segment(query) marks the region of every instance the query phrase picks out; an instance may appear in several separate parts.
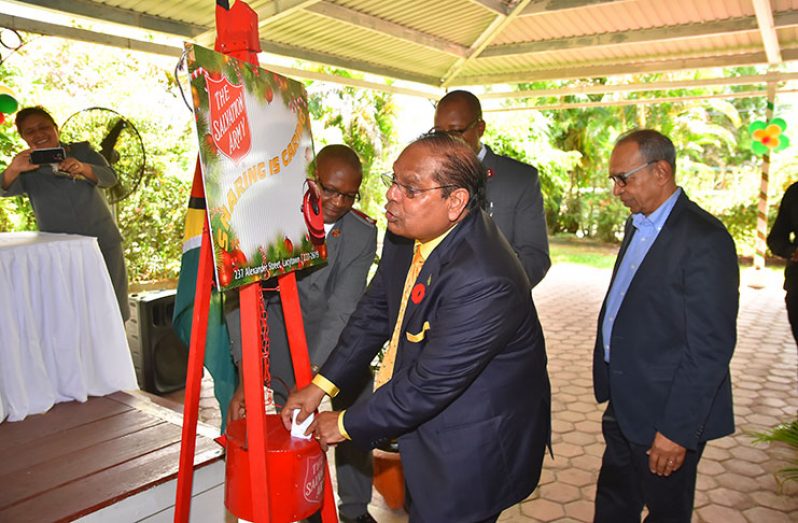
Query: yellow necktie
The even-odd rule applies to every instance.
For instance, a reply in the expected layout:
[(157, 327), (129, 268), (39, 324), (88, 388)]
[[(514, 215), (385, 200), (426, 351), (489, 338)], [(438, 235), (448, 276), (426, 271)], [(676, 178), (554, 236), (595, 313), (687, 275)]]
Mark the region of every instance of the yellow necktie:
[(401, 330), (404, 315), (409, 295), (425, 261), (420, 251), (420, 246), (416, 246), (414, 255), (406, 280), (403, 291), (402, 299), (394, 330), (387, 350), (383, 357), (380, 367), (375, 378), (375, 390), (389, 381), (392, 377)]

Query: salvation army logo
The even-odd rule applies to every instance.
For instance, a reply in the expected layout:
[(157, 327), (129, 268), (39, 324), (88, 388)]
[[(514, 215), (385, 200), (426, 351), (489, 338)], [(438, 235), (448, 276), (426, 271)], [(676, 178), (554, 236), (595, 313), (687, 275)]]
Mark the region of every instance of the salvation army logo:
[(323, 490), (324, 472), (324, 454), (318, 454), (307, 459), (307, 463), (303, 488), (303, 495), (305, 500), (309, 503), (317, 503), (321, 502)]
[(209, 119), (210, 134), (219, 152), (236, 163), (249, 152), (251, 147), (251, 132), (246, 110), (243, 85), (232, 85), (224, 75), (217, 80), (206, 75), (206, 84), (208, 89), (210, 114)]

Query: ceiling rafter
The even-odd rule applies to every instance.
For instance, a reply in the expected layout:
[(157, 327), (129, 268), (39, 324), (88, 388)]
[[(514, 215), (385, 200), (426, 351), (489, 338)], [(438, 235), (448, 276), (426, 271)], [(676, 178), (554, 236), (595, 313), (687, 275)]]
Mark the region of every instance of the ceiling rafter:
[(74, 40), (101, 44), (126, 49), (162, 55), (180, 57), (182, 50), (176, 47), (117, 36), (84, 29), (71, 27), (34, 20), (22, 17), (13, 16), (0, 13), (0, 26), (26, 32), (56, 36)]
[[(712, 67), (727, 67), (744, 66), (765, 63), (766, 59), (764, 52), (751, 52), (722, 56), (681, 58), (668, 60), (614, 63), (554, 69), (542, 69), (528, 72), (523, 75), (516, 73), (505, 73), (481, 75), (474, 75), (458, 78), (458, 86), (529, 82), (553, 80), (567, 80), (602, 77), (632, 74), (657, 73), (661, 72)], [(783, 59), (788, 60), (798, 60), (798, 49), (782, 50)]]
[(774, 20), (773, 12), (770, 0), (753, 0), (753, 4), (760, 33), (767, 58), (770, 65), (775, 65), (782, 62), (779, 43)]
[[(504, 45), (489, 47), (480, 54), (479, 58), (486, 58), (538, 53), (558, 50), (571, 50), (579, 48), (616, 45), (710, 36), (714, 35), (756, 30), (760, 27), (756, 17), (741, 17), (717, 21), (671, 26), (574, 37)], [(788, 27), (798, 25), (798, 11), (778, 12), (773, 19), (774, 33), (776, 28)]]
[(348, 8), (327, 2), (320, 2), (305, 9), (307, 11), (338, 21), (404, 40), (451, 55), (464, 58), (468, 52), (468, 48), (462, 45), (436, 37), (426, 33)]
[(261, 39), (260, 41), (263, 52), (292, 58), (296, 58), (322, 64), (354, 70), (430, 85), (436, 85), (438, 78), (433, 76), (414, 73), (388, 66), (383, 66), (379, 64), (367, 64), (329, 53), (291, 45), (276, 41)]
[(480, 100), (536, 98), (544, 97), (595, 94), (629, 92), (660, 91), (706, 87), (718, 87), (766, 84), (772, 82), (784, 82), (792, 80), (798, 80), (798, 73), (781, 73), (771, 72), (763, 75), (753, 75), (692, 80), (647, 82), (643, 84), (619, 84), (583, 85), (545, 89), (491, 92), (480, 94)]
[(139, 27), (143, 29), (177, 36), (194, 38), (209, 30), (204, 26), (198, 25), (146, 14), (126, 9), (103, 5), (102, 10), (98, 10), (97, 2), (86, 0), (25, 0), (21, 3), (36, 6), (66, 14), (90, 19), (94, 19), (129, 26)]
[(606, 4), (634, 1), (635, 0), (533, 0), (519, 16), (531, 16), (565, 10), (591, 6), (596, 6)]
[(478, 5), (490, 11), (494, 14), (502, 15), (503, 16), (507, 14), (507, 7), (504, 1), (500, 0), (467, 0), (473, 4)]
[[(535, 106), (508, 107), (483, 109), (483, 113), (518, 112), (552, 110), (579, 109), (583, 108), (637, 105), (649, 105), (653, 104), (698, 101), (710, 99), (728, 99), (762, 97), (767, 95), (766, 89), (756, 91), (747, 91), (732, 93), (719, 93), (703, 95), (684, 96), (613, 100), (590, 102), (582, 102), (551, 104)], [(783, 94), (791, 94), (798, 93), (798, 90), (791, 90), (776, 91)]]
[(515, 19), (532, 0), (522, 0), (506, 15), (497, 15), (484, 31), (477, 37), (470, 47), (469, 53), (466, 57), (460, 58), (451, 66), (441, 80), (441, 86), (449, 86), (457, 75), (489, 45), (491, 41), (499, 35), (503, 29)]

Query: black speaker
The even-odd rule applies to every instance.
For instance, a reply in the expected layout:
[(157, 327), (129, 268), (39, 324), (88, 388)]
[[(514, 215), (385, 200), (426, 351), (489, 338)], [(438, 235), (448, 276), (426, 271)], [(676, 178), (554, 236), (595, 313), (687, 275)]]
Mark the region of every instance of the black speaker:
[(150, 393), (163, 394), (183, 388), (185, 384), (188, 355), (188, 349), (178, 338), (172, 328), (172, 319), (175, 297), (175, 290), (168, 290), (138, 293), (129, 295), (131, 317), (126, 323), (127, 337), (140, 388)]

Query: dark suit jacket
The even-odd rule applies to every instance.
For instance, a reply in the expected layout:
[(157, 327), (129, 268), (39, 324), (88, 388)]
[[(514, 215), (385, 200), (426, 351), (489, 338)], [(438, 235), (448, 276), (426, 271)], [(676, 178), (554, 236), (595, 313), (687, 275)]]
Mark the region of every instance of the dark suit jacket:
[[(371, 400), (347, 410), (343, 422), (354, 443), (373, 447), (386, 438), (398, 436), (402, 462), (411, 499), (411, 520), (439, 523), (476, 521), (493, 515), (528, 496), (536, 486), (550, 426), (550, 393), (543, 336), (524, 273), (513, 251), (487, 214), (481, 211), (471, 214), (455, 227), (425, 262), (417, 281), (425, 287), (420, 301), (408, 300), (392, 379), (375, 392)], [(379, 269), (341, 336), (338, 346), (320, 372), (323, 376), (343, 388), (356, 372), (369, 364), (392, 333), (412, 255), (412, 242), (387, 233)]]
[[(636, 444), (650, 445), (657, 431), (688, 449), (696, 449), (698, 443), (724, 436), (734, 431), (729, 363), (736, 343), (736, 321), (739, 297), (739, 273), (734, 242), (722, 224), (681, 193), (665, 224), (631, 282), (615, 320), (610, 343), (610, 364), (605, 364), (601, 330), (607, 299), (600, 313), (594, 355), (594, 389), (598, 402), (611, 400), (617, 421), (625, 437)], [(613, 279), (634, 231), (630, 218), (626, 225), (625, 237), (613, 271)]]
[(537, 169), (531, 166), (507, 157), (496, 155), (488, 146), (483, 165), (490, 170), (486, 188), (487, 204), (488, 211), (518, 256), (532, 286), (536, 286), (543, 278), (551, 265), (549, 253), (546, 222), (543, 201)]
[(790, 260), (798, 244), (798, 238), (790, 238), (798, 234), (798, 183), (793, 183), (786, 191), (782, 199), (775, 222), (767, 238), (767, 244), (773, 254), (787, 259), (785, 270), (785, 278), (784, 289), (791, 293), (798, 293), (798, 263)]

